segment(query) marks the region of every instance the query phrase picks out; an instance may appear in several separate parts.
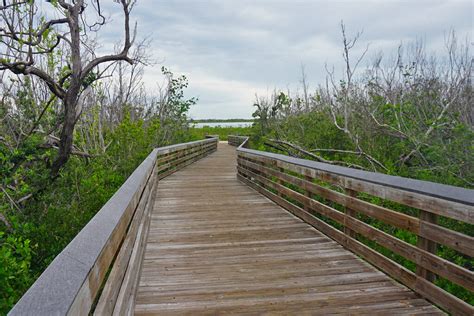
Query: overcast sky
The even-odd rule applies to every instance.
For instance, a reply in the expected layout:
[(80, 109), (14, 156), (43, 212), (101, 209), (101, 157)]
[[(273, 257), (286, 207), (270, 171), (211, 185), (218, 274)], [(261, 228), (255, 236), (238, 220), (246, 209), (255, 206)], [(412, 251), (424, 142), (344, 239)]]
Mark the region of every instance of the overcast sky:
[(349, 35), (364, 30), (357, 48), (361, 50), (370, 42), (369, 57), (382, 49), (388, 54), (394, 51), (400, 42), (407, 43), (418, 38), (424, 39), (429, 50), (442, 50), (446, 32), (453, 28), (460, 37), (472, 36), (474, 10), (472, 1), (421, 1), (417, 0), (405, 1), (349, 1), (255, 0), (251, 1), (239, 0), (189, 0), (185, 1), (171, 0), (139, 0), (131, 18), (138, 22), (139, 37), (148, 36), (152, 38), (151, 55), (161, 63), (145, 71), (146, 86), (153, 90), (156, 81), (160, 81), (160, 69), (163, 64), (177, 74), (185, 74), (189, 80), (188, 96), (198, 96), (200, 101), (191, 110), (191, 117), (196, 118), (250, 118), (253, 111), (252, 105), (256, 94), (265, 95), (275, 89), (295, 88), (301, 79), (301, 65), (304, 65), (311, 87), (323, 82), (325, 76), (324, 63), (334, 65), (337, 71), (342, 66), (340, 21), (344, 20)]

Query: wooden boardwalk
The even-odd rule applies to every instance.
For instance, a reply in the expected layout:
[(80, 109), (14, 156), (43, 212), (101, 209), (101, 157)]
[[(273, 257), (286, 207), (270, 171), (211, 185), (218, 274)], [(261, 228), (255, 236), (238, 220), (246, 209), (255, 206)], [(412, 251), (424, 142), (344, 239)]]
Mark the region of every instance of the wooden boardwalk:
[(181, 315), (238, 313), (247, 314), (348, 314), (386, 313), (391, 314), (437, 314), (442, 312), (416, 294), (393, 280), (315, 229), (236, 179), (235, 148), (221, 142), (217, 152), (161, 180), (158, 186), (135, 304), (136, 315), (155, 314), (172, 314)]

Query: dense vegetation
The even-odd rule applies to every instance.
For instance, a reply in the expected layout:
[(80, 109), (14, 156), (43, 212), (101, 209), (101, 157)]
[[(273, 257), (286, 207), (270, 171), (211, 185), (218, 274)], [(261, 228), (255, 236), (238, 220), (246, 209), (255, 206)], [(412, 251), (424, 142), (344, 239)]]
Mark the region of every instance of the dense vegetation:
[(112, 127), (101, 131), (101, 137), (105, 148), (99, 146), (99, 142), (94, 144), (93, 138), (98, 139), (97, 121), (84, 121), (77, 127), (75, 144), (87, 154), (74, 155), (61, 171), (58, 177), (51, 179), (48, 164), (57, 153), (55, 148), (43, 148), (44, 138), (35, 134), (15, 147), (0, 143), (0, 154), (2, 179), (0, 197), (0, 212), (2, 219), (0, 226), (0, 314), (7, 312), (23, 293), (54, 258), (70, 241), (111, 196), (138, 165), (150, 152), (152, 148), (168, 144), (193, 140), (200, 136), (189, 133), (182, 113), (177, 117), (166, 119), (163, 126), (159, 117), (139, 118), (132, 119), (130, 113), (125, 112), (123, 118)]
[(236, 118), (234, 119), (192, 119), (188, 122), (193, 123), (225, 123), (244, 122), (254, 122), (254, 119), (242, 119)]
[[(144, 67), (153, 61), (145, 54), (148, 42), (126, 37), (121, 52), (100, 59), (94, 51), (96, 43), (91, 40), (90, 33), (98, 33), (105, 20), (99, 19), (103, 12), (96, 6), (83, 7), (84, 1), (75, 1), (73, 6), (65, 2), (50, 1), (56, 13), (65, 15), (63, 19), (51, 24), (46, 13), (43, 17), (35, 1), (26, 1), (0, 7), (0, 51), (2, 55), (0, 62), (0, 283), (0, 314), (5, 314), (48, 265), (111, 196), (149, 152), (155, 147), (195, 139), (189, 132), (186, 113), (197, 99), (183, 97), (188, 82), (184, 76), (176, 76), (168, 69), (162, 68), (163, 82), (158, 83), (159, 89), (150, 94), (145, 89), (142, 79)], [(74, 28), (80, 20), (87, 24), (94, 15), (94, 9), (100, 16), (95, 28)], [(122, 0), (116, 3), (122, 8), (126, 23), (134, 2)], [(13, 37), (8, 23), (14, 21), (19, 33)]]
[(474, 122), (474, 93), (472, 79), (473, 62), (468, 43), (460, 43), (452, 33), (446, 43), (446, 54), (439, 56), (426, 54), (423, 43), (417, 43), (407, 48), (400, 46), (396, 60), (384, 60), (381, 55), (362, 72), (352, 68), (352, 59), (359, 60), (350, 55), (350, 50), (344, 55), (348, 65), (343, 78), (335, 78), (334, 72), (328, 72), (327, 83), (310, 92), (306, 82), (306, 75), (303, 71), (303, 93), (277, 92), (269, 98), (256, 99), (254, 116), (257, 120), (256, 136), (260, 144), (289, 153), (336, 164), (350, 165), (357, 168), (410, 177), (466, 187), (474, 187), (474, 134), (473, 130)]
[(209, 126), (204, 126), (200, 128), (193, 127), (189, 129), (189, 132), (192, 137), (197, 139), (201, 139), (208, 135), (215, 135), (219, 136), (219, 139), (224, 141), (227, 140), (228, 135), (250, 135), (252, 128), (250, 127), (225, 127), (217, 126), (213, 127)]
[[(428, 55), (420, 42), (409, 48), (400, 47), (395, 60), (384, 60), (381, 55), (362, 72), (356, 72), (354, 65), (359, 63), (361, 56), (354, 58), (350, 55), (350, 48), (343, 50), (346, 67), (345, 78), (335, 78), (333, 71), (328, 72), (327, 84), (311, 91), (307, 85), (306, 73), (302, 73), (303, 94), (277, 91), (270, 97), (256, 99), (254, 116), (257, 120), (253, 127), (251, 143), (254, 148), (338, 165), (469, 188), (474, 188), (474, 92), (472, 82), (473, 62), (468, 43), (459, 43), (452, 32), (446, 43), (447, 50), (443, 56)], [(359, 219), (412, 244), (418, 243), (416, 235), (360, 215)], [(441, 245), (438, 249), (438, 255), (470, 270), (474, 270), (474, 259)], [(474, 305), (474, 294), (442, 278), (437, 278), (435, 283), (462, 299)], [(474, 237), (474, 226), (440, 217), (439, 224)], [(374, 203), (391, 207), (398, 211), (417, 216), (417, 210), (369, 196), (360, 196)], [(367, 240), (360, 239), (411, 270), (415, 269), (415, 264)], [(343, 43), (356, 43), (347, 38), (343, 28)]]
[[(473, 62), (467, 46), (459, 45), (453, 34), (448, 38), (446, 57), (427, 56), (420, 43), (405, 51), (400, 48), (395, 61), (386, 61), (380, 56), (364, 72), (356, 71), (360, 60), (352, 58), (350, 51), (356, 42), (344, 38), (345, 77), (339, 80), (329, 71), (327, 84), (310, 91), (303, 72), (303, 94), (276, 92), (272, 97), (256, 99), (253, 127), (214, 127), (194, 128), (189, 126), (188, 110), (197, 100), (183, 96), (188, 83), (185, 76), (176, 76), (168, 69), (162, 68), (164, 81), (152, 95), (144, 87), (142, 80), (144, 67), (153, 62), (146, 54), (147, 43), (133, 38), (127, 23), (134, 1), (115, 1), (121, 7), (126, 23), (126, 35), (122, 46), (116, 54), (98, 60), (90, 32), (98, 32), (105, 21), (99, 6), (84, 6), (84, 1), (74, 1), (72, 5), (63, 5), (64, 1), (49, 1), (55, 10), (74, 22), (63, 20), (51, 24), (47, 16), (42, 16), (33, 0), (0, 7), (0, 54), (0, 223), (0, 314), (5, 314), (54, 258), (111, 196), (153, 147), (203, 138), (207, 135), (218, 135), (222, 141), (229, 135), (251, 135), (254, 148), (364, 169), (466, 187), (474, 188), (474, 93), (472, 83)], [(473, 270), (473, 260), (441, 246), (440, 255)], [(438, 278), (440, 285), (467, 301), (474, 303), (473, 294)], [(474, 227), (442, 219), (442, 224), (474, 237)], [(88, 20), (86, 14), (100, 19), (95, 28), (83, 28), (77, 23)], [(403, 240), (416, 244), (416, 236), (396, 231)], [(13, 32), (6, 21), (15, 21), (18, 34)], [(410, 263), (394, 256), (396, 260), (412, 269)], [(385, 229), (380, 222), (371, 223)]]

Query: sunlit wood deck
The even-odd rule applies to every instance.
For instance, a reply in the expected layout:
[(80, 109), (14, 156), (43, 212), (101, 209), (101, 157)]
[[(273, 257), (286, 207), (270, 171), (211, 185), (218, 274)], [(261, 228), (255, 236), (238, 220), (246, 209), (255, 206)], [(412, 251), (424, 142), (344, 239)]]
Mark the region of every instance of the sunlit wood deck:
[(437, 314), (441, 311), (404, 286), (399, 284), (340, 245), (254, 190), (237, 180), (235, 148), (221, 142), (216, 152), (159, 181), (146, 244), (145, 255), (134, 306), (136, 315), (155, 314), (169, 314), (184, 315), (233, 313), (252, 314), (268, 313), (277, 314), (315, 314), (346, 313), (431, 314)]

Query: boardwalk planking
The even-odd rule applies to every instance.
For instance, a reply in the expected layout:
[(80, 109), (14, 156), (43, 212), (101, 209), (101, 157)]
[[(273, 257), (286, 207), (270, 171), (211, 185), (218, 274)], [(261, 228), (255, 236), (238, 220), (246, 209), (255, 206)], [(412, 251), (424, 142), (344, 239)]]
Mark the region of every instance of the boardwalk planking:
[(436, 314), (440, 311), (403, 286), (397, 283), (309, 225), (289, 213), (252, 189), (237, 180), (235, 168), (235, 148), (220, 142), (218, 151), (159, 182), (135, 304), (136, 315), (157, 314), (208, 314), (231, 313), (254, 314), (269, 312), (273, 314), (383, 313)]

